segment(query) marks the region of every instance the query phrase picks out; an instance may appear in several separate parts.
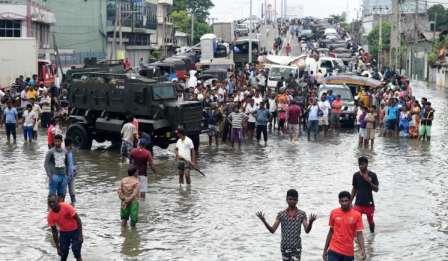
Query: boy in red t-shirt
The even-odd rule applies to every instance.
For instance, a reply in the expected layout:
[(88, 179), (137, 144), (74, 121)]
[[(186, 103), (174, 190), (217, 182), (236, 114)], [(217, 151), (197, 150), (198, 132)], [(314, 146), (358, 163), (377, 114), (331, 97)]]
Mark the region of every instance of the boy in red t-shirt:
[(355, 234), (357, 239), (361, 253), (362, 258), (365, 259), (366, 255), (364, 246), (363, 227), (362, 218), (360, 213), (351, 207), (351, 194), (347, 191), (343, 191), (339, 193), (339, 202), (341, 207), (333, 210), (330, 215), (329, 223), (330, 227), (327, 237), (323, 253), (323, 259), (326, 261), (347, 261), (354, 260), (354, 242)]
[(48, 205), (50, 210), (47, 218), (49, 227), (51, 227), (53, 237), (57, 250), (58, 255), (61, 256), (61, 261), (66, 261), (69, 253), (70, 244), (72, 247), (73, 254), (77, 261), (82, 261), (81, 253), (81, 249), (83, 241), (82, 224), (80, 219), (74, 207), (69, 204), (63, 202), (59, 202), (56, 195), (50, 195), (48, 198)]

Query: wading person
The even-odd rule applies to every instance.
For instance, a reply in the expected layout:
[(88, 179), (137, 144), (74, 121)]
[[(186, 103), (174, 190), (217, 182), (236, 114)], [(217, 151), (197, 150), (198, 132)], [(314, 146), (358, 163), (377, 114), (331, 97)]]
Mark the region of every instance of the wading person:
[(231, 139), (232, 149), (234, 146), (235, 142), (237, 142), (240, 149), (241, 145), (241, 144), (243, 140), (243, 130), (242, 128), (243, 120), (246, 119), (246, 115), (239, 109), (237, 105), (234, 106), (234, 110), (233, 112), (229, 114), (228, 118), (230, 119), (232, 128), (231, 133)]
[(364, 245), (363, 228), (362, 218), (360, 213), (351, 207), (351, 194), (347, 191), (343, 191), (338, 194), (339, 202), (341, 207), (333, 210), (330, 215), (329, 224), (330, 228), (328, 232), (323, 253), (323, 261), (354, 261), (354, 239), (356, 234), (357, 240), (363, 259), (366, 257)]
[(434, 110), (431, 106), (431, 102), (426, 102), (422, 111), (421, 115), (421, 123), (419, 131), (419, 139), (422, 141), (426, 139), (429, 143), (431, 136), (431, 132), (432, 122), (434, 118)]
[(57, 195), (60, 201), (64, 201), (66, 191), (67, 183), (67, 175), (66, 177), (67, 169), (67, 156), (66, 152), (62, 147), (62, 143), (63, 137), (59, 134), (54, 136), (54, 147), (47, 152), (45, 159), (44, 165), (46, 173), (49, 179), (49, 195)]
[(12, 135), (13, 139), (13, 142), (16, 143), (16, 131), (18, 119), (18, 113), (15, 107), (12, 106), (12, 100), (10, 99), (6, 102), (7, 106), (3, 111), (3, 116), (4, 120), (3, 121), (5, 125), (7, 140), (8, 143), (10, 143), (10, 136)]
[(123, 163), (126, 157), (127, 158), (128, 158), (136, 140), (137, 140), (137, 135), (138, 133), (137, 129), (133, 123), (134, 117), (128, 114), (127, 121), (123, 126), (121, 130), (122, 143), (121, 146), (121, 157)]
[(190, 169), (192, 165), (194, 166), (196, 161), (195, 158), (195, 152), (193, 143), (190, 138), (186, 136), (183, 128), (178, 128), (177, 131), (178, 140), (176, 144), (176, 156), (177, 166), (179, 173), (179, 183), (180, 185), (184, 184), (184, 177), (187, 184), (190, 185), (191, 183), (190, 173)]
[(309, 222), (305, 212), (297, 208), (298, 198), (298, 191), (291, 189), (287, 191), (286, 199), (288, 206), (286, 209), (278, 213), (276, 220), (272, 226), (265, 220), (264, 214), (260, 211), (256, 214), (271, 233), (275, 233), (275, 232), (281, 223), (281, 245), (282, 261), (300, 261), (302, 248), (301, 239), (301, 225), (307, 234), (311, 231), (312, 225), (316, 218), (316, 214), (311, 214)]
[(24, 141), (26, 144), (27, 140), (30, 144), (31, 143), (33, 139), (33, 130), (35, 125), (37, 125), (37, 114), (32, 110), (32, 106), (31, 104), (27, 104), (26, 109), (23, 113), (23, 129)]
[(288, 108), (287, 116), (288, 122), (288, 129), (291, 143), (292, 142), (298, 141), (299, 130), (300, 128), (299, 124), (301, 115), (301, 109), (294, 100), (292, 100), (290, 105)]
[(58, 202), (58, 198), (54, 195), (50, 195), (48, 198), (48, 205), (50, 210), (47, 217), (48, 225), (51, 229), (54, 242), (56, 246), (58, 255), (61, 257), (61, 261), (66, 261), (69, 254), (70, 244), (72, 249), (73, 254), (77, 261), (82, 261), (81, 251), (83, 240), (82, 224), (81, 220), (76, 212), (75, 208), (68, 204), (63, 202)]
[(353, 175), (352, 185), (353, 185), (351, 196), (352, 196), (352, 200), (356, 197), (354, 208), (356, 210), (362, 214), (366, 214), (369, 225), (370, 230), (373, 234), (375, 227), (374, 219), (373, 219), (375, 208), (372, 191), (378, 192), (379, 188), (379, 184), (378, 179), (376, 174), (368, 170), (368, 159), (363, 156), (358, 159), (359, 171)]
[(66, 138), (64, 141), (65, 148), (66, 152), (67, 162), (67, 185), (70, 197), (72, 207), (73, 206), (75, 206), (76, 200), (74, 184), (75, 182), (75, 178), (77, 174), (77, 170), (75, 161), (72, 148), (72, 141), (70, 138)]
[(119, 186), (117, 190), (118, 195), (121, 202), (120, 217), (121, 215), (122, 226), (126, 226), (129, 219), (131, 220), (131, 226), (134, 227), (138, 221), (139, 203), (139, 187), (140, 187), (138, 178), (136, 176), (137, 168), (131, 165), (128, 169), (128, 176), (122, 179)]
[(129, 158), (131, 164), (137, 168), (138, 179), (140, 185), (139, 189), (140, 193), (140, 196), (144, 201), (146, 192), (148, 192), (148, 184), (147, 171), (148, 165), (152, 170), (154, 174), (156, 174), (156, 170), (154, 166), (151, 152), (145, 148), (145, 141), (140, 140), (138, 147), (131, 150)]
[(268, 138), (267, 129), (267, 125), (271, 116), (270, 115), (269, 111), (265, 108), (264, 102), (260, 102), (260, 108), (255, 111), (256, 125), (256, 134), (257, 142), (259, 143), (261, 139), (261, 134), (263, 134), (264, 144), (266, 147)]
[(316, 141), (317, 141), (319, 129), (319, 112), (320, 110), (318, 105), (317, 104), (315, 99), (314, 98), (308, 108), (308, 115), (307, 132), (308, 140), (310, 140), (311, 132), (313, 133), (314, 139)]

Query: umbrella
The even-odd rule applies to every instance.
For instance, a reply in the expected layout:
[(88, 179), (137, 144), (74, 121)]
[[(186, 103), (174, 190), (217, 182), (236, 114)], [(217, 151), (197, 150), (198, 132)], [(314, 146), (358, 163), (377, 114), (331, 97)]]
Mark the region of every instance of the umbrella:
[(378, 80), (370, 78), (360, 76), (352, 75), (348, 75), (340, 74), (342, 75), (337, 75), (328, 77), (323, 80), (327, 84), (342, 84), (353, 85), (372, 88), (377, 88), (383, 86), (384, 83)]

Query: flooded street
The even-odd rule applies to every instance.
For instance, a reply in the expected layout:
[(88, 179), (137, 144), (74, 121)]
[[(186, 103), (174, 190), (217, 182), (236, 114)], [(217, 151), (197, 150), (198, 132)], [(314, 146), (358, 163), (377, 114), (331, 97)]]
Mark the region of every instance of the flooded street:
[[(361, 155), (368, 155), (370, 169), (378, 174), (380, 191), (374, 195), (376, 206), (376, 234), (365, 231), (368, 260), (382, 261), (393, 260), (448, 260), (448, 174), (448, 146), (445, 139), (448, 135), (448, 91), (414, 83), (414, 93), (417, 98), (428, 97), (436, 111), (431, 144), (427, 144), (407, 139), (385, 139), (377, 136), (374, 151), (357, 149), (358, 134), (345, 133), (317, 142), (308, 142), (302, 135), (299, 144), (292, 144), (285, 138), (271, 137), (267, 147), (245, 144), (240, 151), (225, 145), (208, 147), (204, 136), (198, 164), (208, 177), (192, 172), (192, 187), (179, 188), (173, 156), (164, 150), (156, 150), (156, 167), (161, 175), (149, 177), (149, 191), (146, 201), (140, 205), (140, 219), (136, 230), (120, 228), (120, 203), (116, 191), (118, 181), (126, 175), (127, 165), (121, 164), (118, 152), (107, 150), (99, 144), (90, 152), (79, 151), (75, 154), (78, 166), (76, 185), (78, 203), (77, 209), (83, 222), (84, 237), (83, 254), (85, 260), (280, 260), (280, 229), (272, 236), (254, 214), (263, 209), (269, 222), (273, 222), (278, 212), (286, 207), (285, 196), (289, 187), (299, 190), (299, 207), (309, 214), (313, 212), (319, 214), (310, 234), (302, 233), (303, 251), (302, 260), (320, 260), (328, 227), (329, 212), (338, 206), (337, 195), (340, 190), (351, 190), (352, 175), (357, 169), (357, 158)], [(51, 246), (51, 234), (46, 224), (48, 183), (43, 167), (44, 156), (47, 150), (45, 132), (41, 131), (38, 144), (24, 145), (21, 135), (16, 146), (5, 144), (4, 130), (2, 128), (0, 144), (1, 177), (0, 182), (0, 229), (2, 236), (0, 240), (0, 260), (57, 260), (56, 249)]]

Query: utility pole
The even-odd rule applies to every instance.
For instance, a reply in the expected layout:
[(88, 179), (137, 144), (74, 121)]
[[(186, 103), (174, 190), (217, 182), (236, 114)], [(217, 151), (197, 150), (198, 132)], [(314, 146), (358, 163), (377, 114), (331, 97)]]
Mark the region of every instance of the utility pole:
[(250, 21), (249, 28), (250, 28), (249, 31), (249, 55), (248, 53), (249, 64), (252, 63), (252, 32), (253, 28), (252, 23), (252, 0), (250, 0), (250, 10), (249, 23)]
[(194, 17), (195, 19), (194, 15), (194, 11), (192, 9), (191, 14), (191, 44), (193, 47), (194, 43)]
[(116, 37), (118, 25), (119, 13), (119, 8), (120, 8), (118, 0), (116, 0), (115, 3), (115, 17), (114, 26), (113, 37), (112, 48), (111, 52), (110, 57), (111, 60), (115, 60), (117, 59), (116, 52)]
[(436, 34), (437, 18), (437, 12), (435, 12), (434, 23), (433, 28), (434, 26), (433, 35), (433, 42), (435, 42), (436, 38)]
[(26, 5), (26, 19), (27, 33), (27, 37), (32, 37), (32, 19), (31, 8), (32, 4), (31, 0), (27, 0)]

